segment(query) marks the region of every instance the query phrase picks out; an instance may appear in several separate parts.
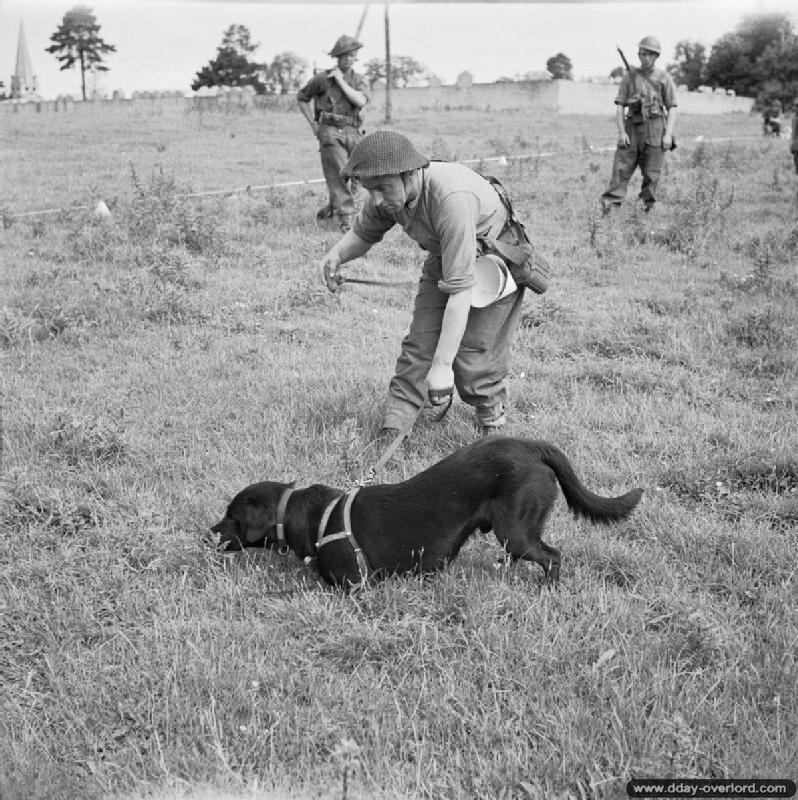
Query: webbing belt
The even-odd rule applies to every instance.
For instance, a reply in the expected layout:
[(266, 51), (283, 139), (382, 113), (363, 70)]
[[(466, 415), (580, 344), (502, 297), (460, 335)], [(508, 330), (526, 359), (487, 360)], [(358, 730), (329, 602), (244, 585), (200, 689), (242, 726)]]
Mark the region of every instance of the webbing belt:
[(320, 124), (339, 125), (349, 125), (357, 128), (360, 124), (359, 117), (353, 116), (336, 114), (331, 112), (321, 112), (319, 119)]

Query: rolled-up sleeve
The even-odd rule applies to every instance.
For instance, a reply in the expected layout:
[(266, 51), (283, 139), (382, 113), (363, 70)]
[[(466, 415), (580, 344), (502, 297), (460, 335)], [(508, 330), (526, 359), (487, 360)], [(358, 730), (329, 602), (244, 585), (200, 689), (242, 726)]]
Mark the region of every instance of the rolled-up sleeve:
[(366, 79), (362, 74), (357, 74), (356, 84), (352, 87), (363, 94), (366, 99), (366, 105), (371, 101), (370, 90)]
[(477, 197), (469, 192), (455, 192), (447, 197), (439, 210), (435, 228), (440, 238), (442, 278), (438, 283), (440, 290), (448, 294), (454, 294), (475, 286), (474, 265), (477, 251), (476, 236), (476, 221), (479, 217), (479, 202)]

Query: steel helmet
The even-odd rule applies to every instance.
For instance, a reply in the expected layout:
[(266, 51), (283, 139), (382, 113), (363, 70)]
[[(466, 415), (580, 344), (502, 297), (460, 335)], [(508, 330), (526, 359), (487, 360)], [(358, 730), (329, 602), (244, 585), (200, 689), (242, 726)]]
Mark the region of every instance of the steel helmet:
[(639, 43), (638, 48), (653, 52), (659, 55), (661, 52), (661, 45), (658, 39), (653, 36), (645, 36)]
[(328, 55), (336, 57), (359, 50), (363, 45), (356, 39), (347, 35), (341, 35)]
[(419, 152), (406, 137), (396, 132), (382, 130), (367, 134), (355, 146), (341, 172), (342, 178), (347, 179), (352, 177), (367, 178), (385, 175), (396, 175), (428, 166), (430, 162), (428, 158)]

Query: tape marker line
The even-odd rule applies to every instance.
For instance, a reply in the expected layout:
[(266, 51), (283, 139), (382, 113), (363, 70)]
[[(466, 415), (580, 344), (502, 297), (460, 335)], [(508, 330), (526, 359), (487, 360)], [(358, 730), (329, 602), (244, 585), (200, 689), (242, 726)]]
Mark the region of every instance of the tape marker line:
[[(230, 189), (214, 190), (184, 194), (179, 196), (190, 198), (231, 195), (243, 193), (324, 183), (326, 179), (298, 180), (271, 184), (251, 186)], [(462, 160), (458, 163), (467, 164), (475, 164), (496, 161), (503, 161), (509, 164), (516, 161), (531, 159), (547, 158), (565, 154), (553, 152), (525, 154), (507, 156), (499, 156)], [(86, 210), (90, 207), (83, 205), (22, 212), (15, 213), (8, 215), (12, 218), (19, 218), (62, 213), (79, 210)], [(747, 140), (758, 140), (764, 138), (760, 136), (741, 136), (737, 137), (706, 138), (696, 137), (693, 143), (710, 143)], [(614, 152), (617, 147), (590, 148), (587, 152), (595, 153)]]

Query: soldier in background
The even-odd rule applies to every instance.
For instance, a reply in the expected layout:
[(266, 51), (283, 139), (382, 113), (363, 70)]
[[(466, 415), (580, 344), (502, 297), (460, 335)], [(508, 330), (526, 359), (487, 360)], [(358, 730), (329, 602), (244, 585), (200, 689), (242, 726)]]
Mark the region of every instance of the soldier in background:
[(763, 113), (763, 133), (768, 136), (773, 136), (780, 137), (782, 128), (782, 102), (778, 99), (773, 99)]
[(350, 229), (355, 206), (351, 183), (341, 177), (340, 172), (353, 148), (362, 137), (362, 110), (369, 100), (368, 89), (364, 76), (352, 70), (358, 51), (363, 45), (353, 37), (344, 35), (338, 39), (329, 54), (338, 60), (335, 68), (317, 72), (298, 93), (297, 100), (300, 111), (309, 123), (318, 141), (323, 172), (328, 187), (329, 199), (327, 204), (317, 212), (317, 219), (337, 217), (341, 231)]
[(652, 209), (656, 201), (656, 193), (666, 150), (673, 150), (673, 137), (676, 115), (676, 94), (674, 82), (668, 73), (653, 66), (661, 51), (661, 44), (654, 36), (646, 36), (640, 41), (638, 51), (641, 67), (628, 69), (622, 79), (615, 102), (618, 140), (609, 187), (601, 196), (602, 208), (605, 214), (620, 206), (627, 192), (628, 183), (638, 166), (643, 178), (640, 194), (646, 213)]
[(798, 98), (797, 96), (793, 103), (794, 112), (790, 148), (794, 162), (796, 174), (798, 174)]

